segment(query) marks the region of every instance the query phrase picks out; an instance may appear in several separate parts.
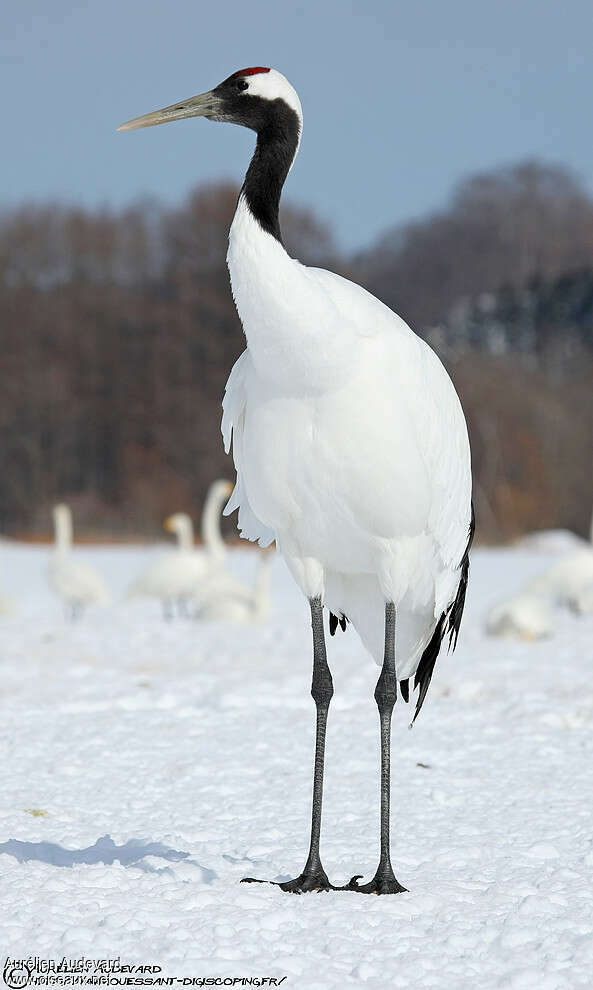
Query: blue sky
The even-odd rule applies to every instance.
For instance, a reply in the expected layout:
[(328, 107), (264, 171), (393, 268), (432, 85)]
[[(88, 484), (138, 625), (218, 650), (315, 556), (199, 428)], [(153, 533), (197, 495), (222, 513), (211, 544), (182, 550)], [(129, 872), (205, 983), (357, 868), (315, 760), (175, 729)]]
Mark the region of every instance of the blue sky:
[(54, 197), (65, 201), (118, 206), (147, 193), (177, 203), (195, 183), (225, 177), (240, 180), (248, 162), (254, 136), (240, 128), (194, 120), (129, 134), (114, 132), (121, 121), (208, 89), (239, 67), (256, 64), (270, 65), (285, 73), (302, 96), (305, 120), (302, 150), (285, 189), (291, 200), (312, 205), (334, 228), (340, 244), (347, 249), (365, 246), (387, 227), (444, 205), (454, 183), (467, 173), (531, 156), (569, 164), (593, 190), (591, 128), (593, 4), (588, 0), (564, 0), (563, 4), (528, 0), (441, 0), (398, 2), (214, 0), (97, 0), (73, 4), (59, 0), (11, 0), (3, 6), (0, 66), (2, 93), (3, 177), (0, 206)]

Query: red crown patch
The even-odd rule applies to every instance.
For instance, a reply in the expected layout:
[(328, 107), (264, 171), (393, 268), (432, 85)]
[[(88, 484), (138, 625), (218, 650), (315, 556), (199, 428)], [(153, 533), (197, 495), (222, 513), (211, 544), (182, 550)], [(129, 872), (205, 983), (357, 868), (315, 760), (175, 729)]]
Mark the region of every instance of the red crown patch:
[(261, 73), (267, 73), (271, 70), (268, 67), (256, 66), (252, 67), (245, 68), (234, 73), (230, 78), (236, 78), (236, 77), (253, 75)]

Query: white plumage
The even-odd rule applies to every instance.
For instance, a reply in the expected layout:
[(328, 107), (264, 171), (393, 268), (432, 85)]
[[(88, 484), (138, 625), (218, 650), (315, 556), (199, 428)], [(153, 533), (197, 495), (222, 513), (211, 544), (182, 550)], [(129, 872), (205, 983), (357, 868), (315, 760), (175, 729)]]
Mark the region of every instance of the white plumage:
[(258, 553), (255, 576), (251, 586), (236, 579), (226, 570), (219, 570), (206, 585), (200, 597), (199, 606), (195, 614), (196, 619), (208, 621), (221, 621), (239, 624), (249, 624), (262, 622), (267, 618), (270, 608), (270, 568), (273, 558), (273, 550), (269, 548)]
[(526, 588), (528, 592), (548, 597), (556, 603), (568, 607), (581, 614), (593, 611), (593, 538), (593, 518), (592, 516), (589, 533), (589, 541), (580, 541), (580, 546), (560, 556), (546, 568), (527, 583)]
[(533, 641), (550, 636), (553, 628), (553, 614), (550, 604), (539, 596), (525, 592), (520, 592), (514, 596), (495, 605), (488, 614), (486, 625), (486, 630), (489, 635)]
[(571, 545), (575, 548), (561, 554), (541, 572), (526, 582), (519, 593), (496, 606), (489, 612), (486, 623), (486, 631), (492, 635), (513, 635), (526, 639), (537, 639), (551, 634), (553, 629), (553, 605), (564, 606), (579, 614), (593, 613), (593, 522), (592, 518), (589, 542), (581, 539), (568, 531), (560, 530), (532, 534), (521, 543), (533, 549), (551, 550), (557, 547), (566, 551), (566, 547)]
[(550, 598), (558, 604), (565, 605), (576, 599), (582, 591), (593, 584), (593, 546), (589, 545), (561, 556), (526, 584), (525, 589), (529, 592)]
[[(233, 293), (249, 345), (232, 369), (224, 401), (223, 434), (227, 451), (232, 443), (238, 482), (226, 512), (238, 508), (241, 535), (265, 546), (274, 538), (298, 585), (309, 599), (320, 595), (334, 613), (347, 615), (378, 664), (383, 659), (383, 621), (385, 601), (393, 601), (397, 611), (398, 679), (412, 675), (440, 617), (455, 599), (470, 523), (471, 476), (469, 443), (464, 417), (455, 389), (437, 356), (398, 316), (358, 285), (327, 271), (306, 267), (289, 257), (281, 243), (258, 224), (241, 196), (230, 233), (228, 261)], [(282, 95), (300, 115), (300, 102), (283, 76)], [(275, 92), (279, 74), (261, 76), (260, 86)]]
[(49, 562), (48, 575), (50, 586), (64, 601), (73, 618), (82, 612), (87, 605), (96, 604), (107, 604), (110, 599), (109, 591), (101, 575), (92, 567), (74, 560), (71, 553), (72, 535), (72, 517), (70, 508), (64, 504), (57, 504), (53, 510), (53, 516), (55, 536), (55, 546)]
[(587, 546), (589, 542), (568, 529), (547, 530), (535, 531), (527, 534), (516, 541), (516, 546), (544, 553), (566, 554)]
[(223, 505), (232, 489), (232, 483), (222, 479), (213, 483), (209, 488), (201, 519), (202, 548), (195, 548), (192, 519), (186, 513), (176, 513), (165, 519), (164, 528), (177, 536), (177, 549), (158, 558), (141, 573), (128, 591), (128, 597), (155, 597), (162, 601), (165, 613), (169, 614), (174, 602), (184, 608), (186, 601), (199, 594), (222, 564), (226, 553), (226, 547), (220, 532), (220, 516)]
[(282, 243), (278, 219), (280, 192), (300, 145), (303, 113), (297, 93), (281, 72), (260, 66), (236, 72), (213, 90), (124, 123), (120, 130), (143, 128), (193, 116), (237, 123), (257, 131), (258, 139), (230, 231), (228, 261), (233, 294), (248, 345), (231, 372), (224, 401), (223, 432), (227, 451), (232, 443), (238, 483), (226, 511), (238, 508), (241, 534), (265, 546), (275, 539), (298, 585), (310, 600), (322, 600), (336, 615), (347, 615), (376, 661), (382, 663), (385, 604), (392, 601), (397, 612), (398, 680), (405, 680), (416, 671), (422, 654), (436, 633), (458, 632), (467, 578), (467, 552), (472, 530), (470, 449), (464, 416), (452, 382), (433, 350), (387, 307), (357, 284), (325, 270), (309, 268), (289, 257)]

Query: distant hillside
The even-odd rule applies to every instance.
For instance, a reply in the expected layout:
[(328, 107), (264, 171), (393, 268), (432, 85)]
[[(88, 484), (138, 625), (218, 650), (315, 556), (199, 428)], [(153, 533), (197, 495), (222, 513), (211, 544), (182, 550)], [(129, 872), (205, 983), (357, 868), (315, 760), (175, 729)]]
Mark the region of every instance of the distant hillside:
[[(225, 261), (227, 233), (238, 190), (225, 184), (199, 188), (176, 210), (147, 201), (117, 213), (54, 205), (24, 205), (0, 217), (0, 531), (47, 531), (49, 506), (58, 497), (74, 501), (80, 532), (146, 534), (158, 532), (162, 518), (172, 510), (186, 509), (196, 516), (211, 478), (233, 472), (220, 441), (220, 401), (229, 369), (245, 344), (230, 293)], [(467, 412), (472, 437), (479, 532), (482, 538), (501, 539), (541, 526), (568, 526), (586, 533), (593, 497), (593, 204), (578, 183), (561, 168), (529, 163), (466, 179), (445, 211), (386, 235), (374, 249), (350, 259), (339, 256), (330, 231), (305, 208), (286, 207), (282, 225), (289, 252), (307, 263), (329, 267), (365, 284), (427, 338), (450, 367)]]

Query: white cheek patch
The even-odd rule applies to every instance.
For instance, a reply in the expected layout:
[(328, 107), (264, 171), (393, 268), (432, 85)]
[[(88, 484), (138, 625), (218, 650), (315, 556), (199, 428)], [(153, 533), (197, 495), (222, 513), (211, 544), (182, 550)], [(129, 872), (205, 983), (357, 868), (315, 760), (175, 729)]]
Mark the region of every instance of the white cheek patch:
[(276, 70), (271, 69), (267, 72), (262, 72), (246, 78), (249, 87), (245, 92), (249, 94), (271, 100), (282, 98), (289, 107), (296, 112), (302, 125), (302, 108), (298, 95), (285, 76)]

